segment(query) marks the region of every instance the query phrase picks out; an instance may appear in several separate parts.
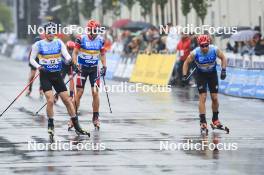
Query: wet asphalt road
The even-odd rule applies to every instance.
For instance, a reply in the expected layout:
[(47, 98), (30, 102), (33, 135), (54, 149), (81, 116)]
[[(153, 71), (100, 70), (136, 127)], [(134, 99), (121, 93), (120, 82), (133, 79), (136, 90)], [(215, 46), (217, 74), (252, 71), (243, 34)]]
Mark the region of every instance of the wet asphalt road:
[[(101, 131), (95, 131), (91, 123), (91, 95), (87, 86), (85, 95), (82, 100), (80, 121), (82, 126), (91, 131), (91, 138), (77, 137), (75, 132), (67, 132), (67, 123), (68, 117), (65, 108), (60, 101), (55, 107), (55, 140), (64, 143), (84, 143), (103, 144), (106, 149), (98, 150), (57, 150), (28, 150), (28, 142), (49, 143), (46, 127), (47, 123), (44, 110), (37, 116), (33, 115), (44, 102), (38, 99), (38, 79), (34, 86), (34, 91), (30, 97), (21, 97), (5, 114), (0, 120), (0, 174), (37, 174), (105, 174), (208, 174), (230, 174), (234, 175), (251, 174), (264, 174), (263, 166), (264, 158), (264, 133), (263, 129), (264, 117), (263, 101), (250, 99), (243, 99), (220, 95), (220, 118), (224, 124), (228, 125), (231, 131), (228, 135), (221, 131), (213, 131), (210, 128), (208, 137), (200, 136), (197, 103), (197, 93), (195, 89), (184, 89), (174, 88), (171, 93), (110, 93), (113, 113), (110, 115), (105, 93), (101, 93)], [(26, 63), (9, 61), (0, 56), (0, 106), (1, 112), (25, 86), (29, 69)], [(166, 142), (170, 144), (181, 144), (189, 142), (200, 143), (204, 141), (211, 143), (237, 144), (237, 150), (188, 150), (180, 149), (160, 150), (160, 144)], [(207, 120), (210, 121), (211, 111), (207, 110)], [(119, 82), (107, 81), (108, 84), (118, 84)], [(208, 109), (210, 108), (210, 98), (207, 102)]]

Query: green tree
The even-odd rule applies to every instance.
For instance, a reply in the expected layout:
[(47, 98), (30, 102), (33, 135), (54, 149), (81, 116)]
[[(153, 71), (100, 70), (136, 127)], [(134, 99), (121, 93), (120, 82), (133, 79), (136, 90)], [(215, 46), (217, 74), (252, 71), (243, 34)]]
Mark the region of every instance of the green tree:
[(155, 0), (155, 1), (158, 6), (159, 4), (161, 8), (161, 12), (162, 22), (161, 20), (163, 26), (164, 24), (164, 18), (165, 20), (164, 13), (164, 9), (166, 4), (168, 0)]
[(142, 8), (142, 9), (141, 13), (145, 20), (146, 22), (146, 16), (150, 14), (151, 14), (152, 10), (152, 5), (154, 1), (155, 0), (146, 0), (148, 1), (144, 0), (138, 0), (139, 3)]
[(196, 13), (201, 20), (202, 24), (204, 24), (204, 20), (207, 14), (208, 2), (208, 0), (193, 0), (192, 3), (194, 10), (195, 8)]
[[(78, 1), (72, 0), (59, 0), (58, 3), (58, 5), (61, 5), (61, 8), (55, 13), (60, 20), (64, 22), (64, 24), (75, 24), (79, 25), (80, 24), (79, 19), (79, 6)], [(83, 12), (82, 10), (81, 8), (81, 12)], [(83, 0), (82, 4), (84, 2)]]
[(131, 20), (132, 13), (131, 15), (132, 12), (132, 8), (136, 1), (137, 0), (125, 0), (124, 3), (124, 5), (128, 8), (129, 12), (129, 17)]
[(11, 13), (11, 9), (9, 7), (2, 3), (0, 3), (0, 23), (3, 25), (4, 31), (9, 32), (11, 32), (13, 29), (12, 17)]
[(81, 4), (80, 5), (80, 11), (85, 18), (90, 18), (92, 16), (92, 12), (95, 8), (95, 0), (82, 0)]
[(115, 17), (120, 16), (121, 12), (120, 9), (121, 5), (120, 1), (116, 0), (114, 0), (112, 1), (113, 9), (113, 13)]
[(192, 0), (181, 0), (182, 7), (181, 8), (182, 12), (185, 17), (185, 22), (187, 26), (188, 23), (188, 17), (187, 19), (188, 12), (189, 14), (191, 10), (191, 6)]

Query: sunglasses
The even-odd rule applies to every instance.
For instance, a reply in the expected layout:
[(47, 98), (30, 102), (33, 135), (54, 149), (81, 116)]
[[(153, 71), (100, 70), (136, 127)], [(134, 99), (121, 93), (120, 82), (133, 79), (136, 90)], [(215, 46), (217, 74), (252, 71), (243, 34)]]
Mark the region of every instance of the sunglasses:
[(208, 44), (203, 44), (199, 46), (202, 48), (206, 48), (210, 45)]

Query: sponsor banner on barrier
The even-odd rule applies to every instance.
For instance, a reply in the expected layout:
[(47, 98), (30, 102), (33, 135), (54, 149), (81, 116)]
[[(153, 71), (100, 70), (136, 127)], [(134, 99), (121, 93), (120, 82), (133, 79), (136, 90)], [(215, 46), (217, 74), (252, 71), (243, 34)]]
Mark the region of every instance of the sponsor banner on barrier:
[(226, 53), (225, 54), (227, 58), (227, 65), (230, 67), (247, 68), (260, 69), (264, 69), (264, 56), (259, 56), (253, 55), (251, 56), (247, 55), (241, 56), (240, 54)]
[(150, 84), (165, 85), (167, 85), (169, 81), (174, 65), (176, 61), (176, 55), (153, 54), (149, 55), (145, 54), (139, 54), (136, 61), (130, 80), (130, 82), (138, 82)]
[(106, 59), (107, 69), (106, 78), (108, 79), (112, 79), (114, 75), (114, 73), (117, 67), (120, 60), (121, 59), (120, 54), (111, 53), (107, 52), (109, 53), (106, 53)]
[(130, 78), (130, 82), (144, 82), (144, 75), (143, 77), (146, 68), (147, 66), (147, 60), (147, 56), (142, 54), (139, 54), (136, 59), (136, 61), (132, 74)]
[(127, 58), (126, 67), (124, 73), (122, 77), (128, 81), (131, 76), (134, 66), (135, 62), (135, 57), (129, 57)]
[(11, 57), (12, 59), (16, 59), (17, 60), (22, 61), (24, 60), (24, 56), (28, 54), (27, 50), (28, 52), (28, 50), (27, 46), (20, 45), (16, 45), (13, 49)]
[(264, 99), (264, 70), (259, 70), (259, 72), (256, 79), (257, 79), (255, 89), (255, 97), (257, 98)]
[(122, 58), (121, 58), (118, 63), (116, 69), (115, 73), (114, 71), (114, 76), (115, 78), (120, 77), (122, 77), (123, 74), (125, 69), (126, 59)]
[[(248, 69), (236, 68), (228, 67), (227, 70), (227, 78), (224, 80), (220, 80), (220, 77), (219, 80), (219, 92), (224, 94), (236, 96), (240, 97), (244, 97), (255, 98), (264, 99), (264, 70)], [(218, 72), (220, 75), (220, 69), (218, 66)]]
[(135, 57), (133, 56), (122, 56), (119, 60), (118, 65), (117, 63), (116, 69), (114, 73), (114, 77), (113, 78), (118, 80), (127, 81), (128, 81), (131, 76), (133, 68), (134, 68), (135, 61)]

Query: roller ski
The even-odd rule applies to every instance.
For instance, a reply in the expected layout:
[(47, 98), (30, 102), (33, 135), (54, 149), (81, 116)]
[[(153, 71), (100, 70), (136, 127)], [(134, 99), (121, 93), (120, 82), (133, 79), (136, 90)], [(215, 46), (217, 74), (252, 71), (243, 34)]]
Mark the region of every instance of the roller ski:
[(200, 131), (201, 135), (206, 135), (207, 137), (208, 133), (207, 123), (200, 123)]
[(51, 121), (49, 121), (48, 126), (48, 131), (50, 143), (53, 143), (54, 141), (54, 127), (53, 120)]
[(227, 134), (229, 134), (229, 130), (230, 131), (228, 127), (221, 124), (219, 120), (216, 120), (214, 121), (210, 124), (212, 129), (215, 130), (215, 129), (222, 130), (226, 131)]
[(97, 114), (93, 115), (93, 117), (92, 121), (94, 126), (96, 130), (99, 130), (100, 128), (100, 124), (99, 115), (95, 115)]
[(81, 128), (78, 121), (78, 117), (75, 117), (71, 118), (72, 123), (76, 133), (78, 136), (81, 135), (88, 135), (86, 136), (90, 137), (90, 133), (86, 131)]

